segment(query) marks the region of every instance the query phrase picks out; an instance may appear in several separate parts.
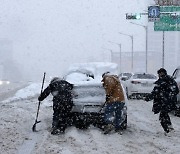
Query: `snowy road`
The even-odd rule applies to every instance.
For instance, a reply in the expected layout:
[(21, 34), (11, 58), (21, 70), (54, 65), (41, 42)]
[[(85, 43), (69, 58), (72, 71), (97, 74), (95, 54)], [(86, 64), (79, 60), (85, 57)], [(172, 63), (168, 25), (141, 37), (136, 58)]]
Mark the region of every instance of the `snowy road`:
[(12, 97), (12, 94), (13, 96), (16, 92), (16, 91), (28, 85), (28, 83), (22, 82), (24, 83), (19, 83), (13, 82), (9, 84), (0, 85), (0, 101), (7, 99), (8, 97)]
[[(163, 131), (158, 120), (158, 115), (154, 115), (151, 110), (152, 102), (145, 102), (141, 100), (130, 100), (128, 104), (128, 128), (120, 135), (116, 133), (105, 135), (98, 129), (92, 126), (86, 130), (79, 130), (74, 127), (67, 128), (65, 135), (54, 136), (50, 134), (50, 132), (52, 113), (51, 98), (45, 100), (41, 105), (39, 117), (40, 123), (36, 125), (38, 132), (32, 132), (32, 127), (34, 123), (37, 110), (37, 94), (39, 90), (37, 92), (33, 97), (21, 97), (21, 99), (17, 99), (17, 96), (7, 100), (0, 102), (0, 108), (1, 112), (0, 121), (0, 149), (2, 154), (58, 154), (56, 153), (65, 154), (126, 154), (132, 153), (139, 154), (162, 154), (166, 153), (171, 154), (180, 154), (180, 118), (171, 115), (173, 125), (176, 131), (172, 133), (170, 137), (164, 136)], [(21, 91), (28, 91), (25, 89)], [(37, 89), (39, 89), (40, 85)]]

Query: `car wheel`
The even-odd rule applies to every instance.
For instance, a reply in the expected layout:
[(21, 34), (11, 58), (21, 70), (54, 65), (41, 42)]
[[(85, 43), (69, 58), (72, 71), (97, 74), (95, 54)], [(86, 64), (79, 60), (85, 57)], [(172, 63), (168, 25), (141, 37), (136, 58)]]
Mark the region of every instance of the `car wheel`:
[(95, 127), (96, 127), (104, 131), (104, 126), (105, 128), (106, 122), (104, 121), (104, 117), (98, 117), (100, 118), (96, 118), (98, 119), (93, 123)]
[(135, 98), (139, 100), (141, 99), (141, 95), (139, 94), (137, 94)]
[(77, 118), (74, 123), (75, 127), (81, 129), (87, 129), (90, 125), (85, 119), (81, 119)]
[(127, 114), (126, 117), (124, 121), (121, 125), (122, 130), (123, 129), (127, 129)]

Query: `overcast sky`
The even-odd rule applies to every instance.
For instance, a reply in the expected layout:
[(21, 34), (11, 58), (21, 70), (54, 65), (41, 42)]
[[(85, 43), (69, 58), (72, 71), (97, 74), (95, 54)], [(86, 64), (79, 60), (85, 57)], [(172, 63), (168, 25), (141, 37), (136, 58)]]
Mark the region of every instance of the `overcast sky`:
[[(113, 49), (114, 53), (119, 51), (118, 46), (108, 43), (108, 41), (113, 41), (122, 44), (122, 51), (131, 51), (130, 38), (117, 33), (122, 32), (128, 34), (133, 35), (137, 38), (134, 46), (134, 50), (145, 51), (145, 43), (144, 38), (145, 34), (143, 28), (134, 26), (127, 21), (125, 17), (125, 13), (132, 13), (145, 12), (150, 1), (142, 0), (126, 0), (122, 1), (118, 0), (37, 0), (5, 0), (0, 0), (0, 38), (11, 40), (13, 43), (13, 56), (15, 61), (22, 66), (22, 70), (29, 75), (38, 76), (42, 75), (44, 71), (51, 75), (62, 74), (71, 63), (78, 62), (101, 61), (108, 61), (109, 59), (110, 53), (102, 48)], [(142, 24), (147, 24), (147, 17), (143, 16), (137, 23)]]

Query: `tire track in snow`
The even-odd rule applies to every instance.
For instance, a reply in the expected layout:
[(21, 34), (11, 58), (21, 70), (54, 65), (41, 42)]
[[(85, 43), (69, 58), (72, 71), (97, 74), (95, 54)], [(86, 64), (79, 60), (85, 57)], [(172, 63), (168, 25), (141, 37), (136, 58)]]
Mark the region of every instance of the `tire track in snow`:
[(18, 152), (18, 154), (32, 154), (30, 153), (34, 150), (36, 143), (38, 143), (40, 140), (40, 135), (34, 133), (30, 133), (32, 134), (29, 134), (29, 137), (25, 139), (24, 143), (20, 146), (22, 147), (19, 147)]

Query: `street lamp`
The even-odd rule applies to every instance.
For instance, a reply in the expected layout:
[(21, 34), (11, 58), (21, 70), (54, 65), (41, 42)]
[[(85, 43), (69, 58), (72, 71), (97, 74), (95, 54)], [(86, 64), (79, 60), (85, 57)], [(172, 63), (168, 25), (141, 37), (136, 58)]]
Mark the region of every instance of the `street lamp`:
[(133, 73), (134, 68), (133, 67), (134, 62), (132, 61), (134, 61), (133, 58), (134, 49), (133, 44), (134, 41), (133, 38), (134, 40), (133, 35), (129, 35), (121, 32), (118, 33), (126, 36), (129, 36), (131, 38), (132, 44), (132, 54), (131, 58), (132, 56), (131, 65), (131, 69)]
[(121, 60), (121, 44), (119, 43), (117, 43), (110, 41), (107, 42), (118, 45), (120, 49), (120, 63), (119, 61), (120, 67), (119, 65), (120, 72), (121, 74), (121, 67), (122, 69), (121, 63), (122, 65)]
[(113, 51), (110, 49), (108, 49), (103, 47), (101, 48), (109, 51), (110, 51), (111, 57), (111, 63), (112, 61), (112, 57)]
[(148, 66), (148, 59), (147, 61), (148, 57), (148, 26), (143, 25), (131, 22), (130, 23), (132, 24), (143, 27), (145, 29), (146, 33), (146, 74), (147, 72), (148, 68), (147, 70)]

